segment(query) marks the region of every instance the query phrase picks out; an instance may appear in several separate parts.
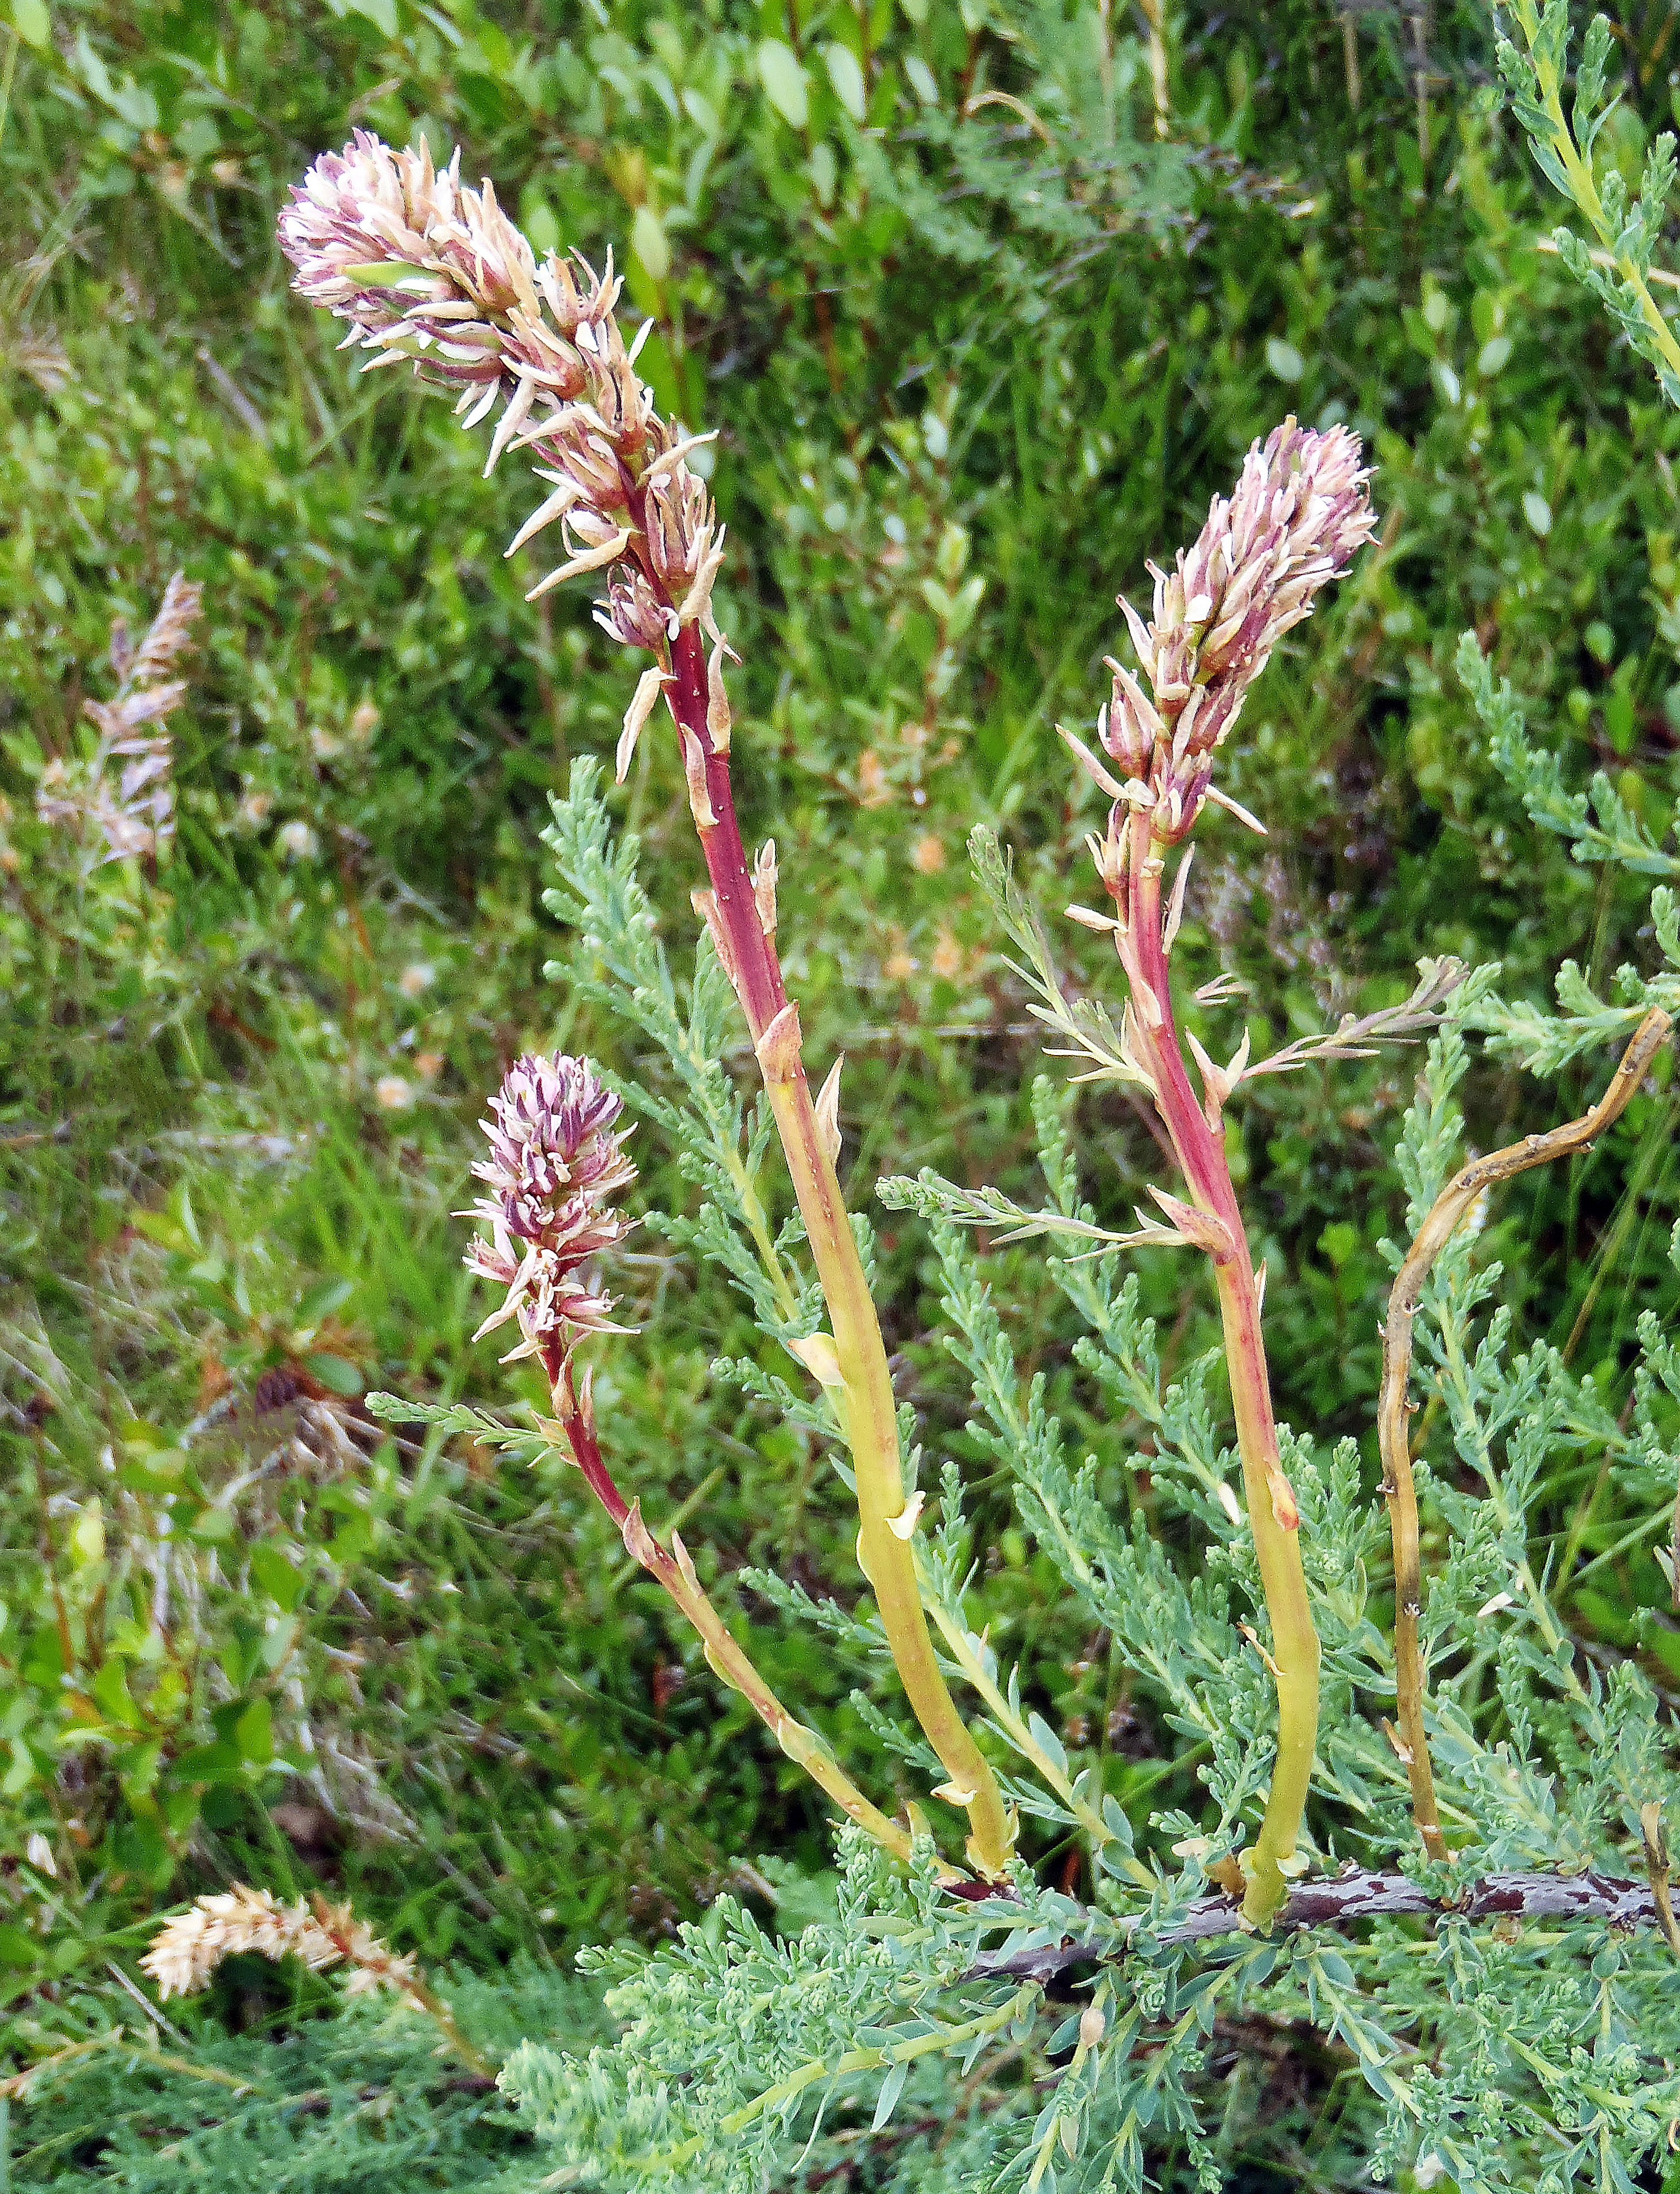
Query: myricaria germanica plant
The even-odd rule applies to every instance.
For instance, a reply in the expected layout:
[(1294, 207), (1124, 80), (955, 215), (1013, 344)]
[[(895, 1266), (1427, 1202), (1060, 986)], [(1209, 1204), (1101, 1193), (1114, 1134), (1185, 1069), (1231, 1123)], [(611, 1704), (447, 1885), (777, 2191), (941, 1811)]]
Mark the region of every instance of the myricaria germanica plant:
[[(567, 1054), (519, 1059), (492, 1100), (471, 1269), (502, 1291), (490, 1318), (548, 1384), (538, 1436), (571, 1456), (640, 1561), (700, 1634), (709, 1663), (847, 1816), (839, 1919), (777, 1942), (731, 1904), (657, 1957), (619, 1965), (622, 2044), (579, 2063), (529, 2044), (503, 2074), (564, 2157), (559, 2183), (758, 2188), (793, 2162), (807, 2098), (821, 2119), (864, 2087), (880, 2132), (909, 2083), (956, 2124), (963, 2076), (987, 2053), (1026, 2065), (1016, 2099), (960, 2135), (950, 2185), (1140, 2187), (1163, 2128), (1206, 2189), (1225, 2182), (1197, 2091), (1218, 2017), (1309, 2023), (1331, 2035), (1374, 2099), (1373, 2169), (1410, 2157), (1461, 2185), (1619, 2187), (1680, 2108), (1667, 1832), (1677, 1782), (1673, 1736), (1631, 1659), (1606, 1675), (1577, 1655), (1528, 1523), (1550, 1449), (1588, 1443), (1660, 1531), (1674, 1513), (1680, 1351), (1649, 1321), (1625, 1411), (1543, 1346), (1514, 1357), (1465, 1219), (1500, 1182), (1607, 1132), (1642, 1088), (1680, 1005), (1680, 910), (1666, 887), (1652, 898), (1654, 971), (1624, 970), (1614, 1005), (1566, 968), (1557, 1018), (1498, 1001), (1494, 971), (1426, 961), (1410, 998), (1253, 1059), (1247, 1028), (1222, 1066), (1198, 1031), (1233, 995), (1224, 977), (1184, 996), (1173, 979), (1197, 829), (1264, 826), (1218, 783), (1219, 761), (1272, 654), (1374, 536), (1368, 469), (1346, 428), (1278, 425), (1155, 587), (1150, 616), (1122, 602), (1135, 667), (1117, 661), (1093, 739), (1063, 735), (1110, 805), (1090, 848), (1108, 907), (1067, 911), (1113, 941), (1126, 993), (1116, 1014), (1070, 985), (994, 835), (972, 845), (1037, 1018), (1081, 1081), (1131, 1084), (1177, 1170), (1134, 1231), (1109, 1230), (1081, 1194), (1071, 1093), (1033, 1090), (1046, 1209), (923, 1175), (882, 1183), (883, 1200), (930, 1220), (951, 1352), (972, 1382), (972, 1439), (1009, 1474), (1021, 1517), (1084, 1612), (1184, 1738), (1206, 1803), (1152, 1814), (1144, 1849), (1099, 1760), (1075, 1762), (989, 1639), (955, 1465), (929, 1509), (892, 1384), (863, 1221), (846, 1214), (838, 1180), (838, 1067), (813, 1095), (778, 953), (775, 845), (748, 860), (731, 792), (730, 650), (713, 591), (726, 548), (688, 434), (660, 416), (619, 320), (614, 274), (534, 252), (484, 188), (364, 134), (313, 167), (280, 221), (299, 290), (351, 324), (347, 342), (450, 390), (499, 457), (527, 454), (547, 492), (513, 546), (558, 527), (567, 554), (531, 593), (596, 574), (602, 628), (649, 658), (625, 709), (618, 772), (662, 705), (708, 873), (693, 899), (705, 939), (684, 1001), (591, 762), (576, 765), (549, 834), (563, 882), (548, 903), (578, 930), (572, 987), (626, 1014), (667, 1059), (680, 1096), (607, 1079)], [(862, 1658), (889, 1654), (920, 1734), (859, 1707), (933, 1797), (967, 1815), (962, 1851), (938, 1847), (917, 1795), (890, 1815), (774, 1694), (674, 1535), (662, 1547), (618, 1484), (593, 1410), (587, 1354), (615, 1332), (612, 1266), (634, 1176), (619, 1125), (625, 1100), (675, 1141), (701, 1216), (648, 1212), (645, 1221), (721, 1264), (817, 1388), (803, 1395), (753, 1361), (718, 1370), (844, 1451), (874, 1614), (853, 1615), (771, 1573), (756, 1585)], [(1323, 1449), (1276, 1417), (1263, 1333), (1265, 1294), (1227, 1157), (1226, 1109), (1243, 1083), (1431, 1032), (1398, 1157), (1415, 1244), (1395, 1248), (1377, 1485), (1362, 1487), (1356, 1443)], [(1118, 1522), (1005, 1335), (963, 1226), (1053, 1243), (1046, 1275), (1084, 1329), (1072, 1355), (1122, 1423), (1147, 1433), (1152, 1510)], [(1454, 1170), (1470, 1031), (1534, 1071), (1617, 1045), (1624, 1062), (1585, 1118)], [(1242, 1498), (1230, 1484), (1208, 1361), (1170, 1379), (1120, 1257), (1134, 1247), (1199, 1251), (1211, 1264)], [(1047, 1824), (1089, 1867), (1091, 1901), (1047, 1886), (1017, 1849), (1026, 1820)], [(375, 1399), (376, 1408), (511, 1442), (532, 1439), (480, 1412)], [(1521, 719), (1476, 656), (1465, 675), (1503, 751), (1521, 745)], [(744, 1017), (763, 1088), (748, 1106), (721, 1063), (731, 1014)], [(799, 1216), (776, 1225), (764, 1165), (776, 1137)], [(1409, 1431), (1415, 1336), (1436, 1407)], [(1395, 1595), (1391, 1643), (1370, 1579), (1389, 1570)], [(1455, 1461), (1422, 1452), (1439, 1416)]]

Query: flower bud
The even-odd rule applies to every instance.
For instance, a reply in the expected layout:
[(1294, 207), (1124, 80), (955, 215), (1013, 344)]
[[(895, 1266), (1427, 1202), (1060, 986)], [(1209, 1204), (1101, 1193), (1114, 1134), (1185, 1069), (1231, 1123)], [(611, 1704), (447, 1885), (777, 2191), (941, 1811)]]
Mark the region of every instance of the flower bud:
[(537, 1355), (553, 1376), (579, 1331), (609, 1330), (612, 1298), (592, 1288), (580, 1272), (588, 1260), (621, 1240), (632, 1223), (611, 1208), (610, 1199), (636, 1176), (614, 1129), (622, 1101), (601, 1082), (588, 1060), (559, 1054), (524, 1056), (509, 1071), (482, 1124), (490, 1140), (490, 1156), (472, 1169), (490, 1192), (473, 1209), (490, 1229), (490, 1239), (476, 1239), (464, 1261), (470, 1271), (508, 1289), (502, 1307), (478, 1330), (481, 1335), (517, 1317), (523, 1338), (507, 1360)]

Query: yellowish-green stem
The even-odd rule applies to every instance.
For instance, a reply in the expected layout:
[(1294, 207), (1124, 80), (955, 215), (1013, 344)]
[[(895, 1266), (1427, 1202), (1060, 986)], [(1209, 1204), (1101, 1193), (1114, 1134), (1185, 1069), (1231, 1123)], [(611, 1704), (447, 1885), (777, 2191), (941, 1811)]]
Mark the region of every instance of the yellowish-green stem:
[(1620, 237), (1606, 216), (1589, 158), (1581, 157), (1562, 105), (1561, 73), (1537, 47), (1540, 22), (1533, 0), (1517, 0), (1516, 15), (1534, 63), (1543, 108), (1553, 127), (1552, 149), (1568, 179), (1571, 196), (1588, 219), (1614, 268), (1638, 301), (1640, 315), (1670, 370), (1680, 378), (1680, 344), (1651, 294), (1643, 273), (1620, 247)]
[(1115, 939), (1133, 993), (1139, 1037), (1151, 1071), (1156, 1101), (1195, 1207), (1219, 1222), (1225, 1241), (1213, 1256), (1247, 1511), (1272, 1637), (1268, 1657), (1279, 1695), (1277, 1752), (1262, 1824), (1253, 1847), (1243, 1854), (1245, 1915), (1257, 1923), (1265, 1923), (1288, 1894), (1287, 1868), (1296, 1852), (1315, 1758), (1321, 1656), (1300, 1559), (1299, 1513), (1282, 1462), (1261, 1330), (1259, 1288), (1214, 1110), (1211, 1118), (1190, 1086), (1176, 1029), (1162, 933), (1159, 860), (1147, 813), (1132, 818), (1125, 924)]
[(691, 804), (711, 885), (702, 903), (714, 940), (746, 1015), (829, 1315), (832, 1335), (812, 1335), (801, 1353), (829, 1395), (851, 1456), (859, 1514), (858, 1552), (906, 1697), (948, 1778), (940, 1793), (968, 1812), (970, 1860), (989, 1876), (1005, 1871), (1014, 1835), (993, 1772), (956, 1708), (937, 1663), (917, 1583), (910, 1540), (916, 1518), (906, 1512), (895, 1399), (877, 1316), (802, 1064), (798, 1009), (788, 1001), (774, 942), (773, 882), (765, 900), (748, 868), (733, 803), (726, 733), (714, 729), (710, 679), (697, 625), (688, 624), (673, 642), (668, 699), (685, 738)]
[(553, 1393), (558, 1421), (585, 1479), (619, 1529), (628, 1554), (654, 1577), (697, 1632), (714, 1673), (741, 1695), (773, 1736), (783, 1752), (805, 1771), (846, 1815), (884, 1847), (905, 1862), (912, 1856), (910, 1835), (863, 1795), (816, 1732), (791, 1716), (732, 1634), (706, 1594), (680, 1537), (674, 1532), (669, 1550), (661, 1545), (642, 1519), (639, 1501), (627, 1504), (600, 1453), (586, 1385), (576, 1388), (568, 1363), (554, 1371)]
[(818, 1346), (807, 1359), (834, 1403), (849, 1448), (855, 1479), (859, 1517), (858, 1560), (870, 1584), (909, 1703), (949, 1778), (942, 1793), (968, 1811), (971, 1826), (969, 1855), (978, 1869), (995, 1876), (1006, 1869), (1014, 1836), (992, 1771), (960, 1714), (937, 1664), (916, 1577), (913, 1545), (915, 1516), (906, 1512), (895, 1400), (884, 1343), (858, 1252), (798, 1056), (798, 1016), (790, 1005), (760, 1041), (760, 1060), (833, 1326), (831, 1359)]

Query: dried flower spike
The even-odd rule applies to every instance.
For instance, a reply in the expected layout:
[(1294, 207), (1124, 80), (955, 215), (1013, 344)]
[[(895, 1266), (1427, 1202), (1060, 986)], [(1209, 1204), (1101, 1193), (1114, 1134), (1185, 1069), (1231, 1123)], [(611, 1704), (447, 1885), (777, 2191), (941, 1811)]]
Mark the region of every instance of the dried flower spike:
[(549, 255), (539, 265), (527, 240), (502, 212), (488, 180), (479, 192), (459, 185), (459, 154), (439, 173), (425, 146), (398, 152), (360, 130), (341, 152), (318, 158), (279, 220), (280, 243), (295, 266), (297, 291), (352, 324), (348, 342), (376, 352), (375, 364), (407, 358), (422, 379), (460, 391), (458, 407), (471, 426), (502, 405), (486, 471), (509, 445), (537, 451), (537, 473), (553, 491), (516, 536), (509, 554), (551, 523), (560, 522), (570, 556), (532, 590), (532, 597), (571, 577), (598, 569), (613, 572), (598, 618), (615, 639), (665, 655), (683, 625), (699, 621), (713, 632), (709, 598), (723, 548), (708, 493), (685, 459), (703, 436), (686, 437), (658, 416), (652, 393), (634, 370), (641, 336), (627, 347), (614, 313), (621, 287), (609, 261), (604, 274)]
[(1359, 439), (1339, 425), (1325, 433), (1301, 428), (1291, 416), (1250, 449), (1233, 496), (1213, 500), (1203, 531), (1168, 574), (1154, 566), (1153, 617), (1147, 623), (1121, 598), (1149, 696), (1132, 673), (1114, 663), (1111, 700), (1098, 722), (1101, 742), (1127, 783), (1117, 788), (1104, 771), (1098, 778), (1126, 804), (1150, 808), (1155, 841), (1174, 843), (1190, 830), (1209, 790), (1213, 752), (1232, 730), (1247, 694), (1282, 635), (1309, 615), (1319, 589), (1344, 572), (1356, 549), (1374, 536), (1374, 525)]
[(473, 1169), (490, 1192), (474, 1209), (490, 1234), (474, 1242), (465, 1260), (469, 1270), (508, 1289), (503, 1305), (479, 1329), (481, 1335), (517, 1317), (523, 1340), (506, 1360), (537, 1356), (553, 1378), (578, 1332), (609, 1330), (613, 1298), (597, 1290), (581, 1275), (586, 1261), (622, 1239), (632, 1223), (611, 1208), (611, 1198), (636, 1177), (613, 1129), (622, 1105), (584, 1059), (525, 1055), (509, 1071), (482, 1125), (490, 1140), (490, 1156)]
[(355, 1917), (348, 1904), (334, 1907), (318, 1897), (312, 1909), (301, 1899), (293, 1906), (281, 1906), (269, 1892), (236, 1883), (229, 1892), (200, 1897), (188, 1910), (166, 1921), (140, 1961), (164, 2000), (202, 1989), (226, 1956), (253, 1951), (276, 1961), (295, 1954), (316, 1973), (345, 1963), (351, 1967), (346, 1993), (363, 1994), (389, 1986), (417, 2008), (425, 2007), (413, 1958), (395, 1954)]

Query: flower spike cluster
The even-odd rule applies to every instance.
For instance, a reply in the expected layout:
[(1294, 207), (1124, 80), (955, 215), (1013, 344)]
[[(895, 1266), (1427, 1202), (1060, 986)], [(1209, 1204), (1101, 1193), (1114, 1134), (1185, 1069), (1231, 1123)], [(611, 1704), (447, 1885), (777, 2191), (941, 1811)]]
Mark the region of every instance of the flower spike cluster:
[(440, 173), (425, 145), (396, 153), (371, 134), (358, 130), (342, 152), (318, 158), (280, 218), (279, 233), (301, 295), (352, 324), (346, 344), (372, 350), (376, 365), (407, 358), (422, 379), (460, 391), (457, 409), (473, 426), (502, 406), (485, 471), (510, 447), (533, 449), (550, 494), (511, 543), (509, 555), (550, 523), (561, 523), (569, 559), (531, 589), (532, 597), (582, 571), (613, 570), (597, 619), (616, 640), (666, 656), (683, 626), (699, 621), (715, 639), (709, 601), (724, 544), (708, 493), (685, 457), (705, 436), (683, 437), (662, 418), (634, 365), (642, 333), (628, 347), (614, 313), (622, 285), (609, 261), (604, 274), (549, 255), (539, 264), (526, 238), (502, 211), (488, 180), (478, 192), (459, 184), (459, 152)]
[(595, 1288), (582, 1272), (588, 1261), (621, 1240), (634, 1223), (611, 1208), (611, 1199), (636, 1176), (614, 1129), (622, 1101), (602, 1083), (588, 1060), (558, 1054), (522, 1057), (508, 1072), (482, 1125), (490, 1140), (490, 1157), (473, 1168), (490, 1192), (473, 1209), (490, 1233), (474, 1241), (464, 1261), (471, 1272), (507, 1289), (505, 1300), (473, 1338), (516, 1318), (523, 1339), (505, 1360), (536, 1356), (552, 1378), (559, 1376), (576, 1333), (610, 1330), (613, 1299)]
[(1247, 692), (1282, 635), (1310, 614), (1316, 592), (1345, 571), (1355, 550), (1373, 537), (1375, 529), (1359, 439), (1340, 426), (1324, 433), (1301, 428), (1292, 416), (1250, 449), (1232, 497), (1214, 498), (1201, 533), (1168, 574), (1150, 566), (1155, 582), (1152, 617), (1147, 623), (1125, 597), (1121, 598), (1149, 694), (1134, 675), (1112, 661), (1113, 695), (1098, 718), (1098, 736), (1124, 783), (1074, 742), (1076, 753), (1118, 803), (1150, 811), (1156, 843), (1173, 844), (1188, 834), (1210, 791), (1213, 753), (1232, 730)]

